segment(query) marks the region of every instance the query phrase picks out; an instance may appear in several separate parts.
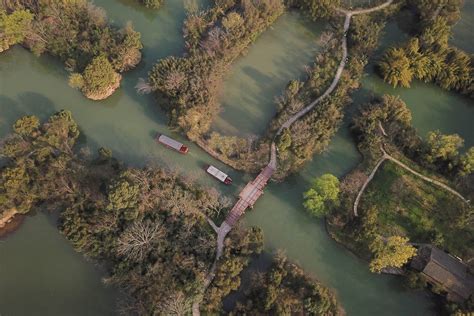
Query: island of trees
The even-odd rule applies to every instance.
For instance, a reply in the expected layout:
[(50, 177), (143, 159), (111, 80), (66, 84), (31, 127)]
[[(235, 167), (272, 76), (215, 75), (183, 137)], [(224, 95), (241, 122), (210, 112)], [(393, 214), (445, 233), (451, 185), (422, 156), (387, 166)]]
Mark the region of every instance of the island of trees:
[(36, 55), (40, 55), (44, 53), (57, 57), (64, 63), (66, 70), (70, 73), (69, 80), (70, 86), (79, 89), (88, 99), (97, 100), (104, 99), (111, 95), (120, 85), (121, 73), (134, 68), (141, 61), (141, 47), (140, 34), (134, 30), (130, 23), (123, 28), (119, 29), (109, 24), (104, 10), (84, 0), (74, 1), (51, 1), (47, 0), (31, 1), (21, 0), (19, 1), (4, 1), (0, 3), (0, 52), (6, 50), (13, 45), (20, 44), (30, 50)]
[[(179, 130), (216, 158), (239, 170), (256, 173), (267, 161), (271, 143), (277, 130), (285, 120), (316, 98), (330, 85), (341, 58), (342, 15), (337, 12), (339, 1), (290, 1), (285, 4), (277, 0), (264, 0), (257, 2), (245, 0), (215, 0), (215, 6), (204, 12), (191, 12), (183, 25), (187, 51), (185, 56), (179, 58), (171, 57), (160, 60), (151, 70), (146, 84), (138, 87), (141, 92), (154, 92), (160, 105), (168, 112), (170, 126)], [(331, 26), (324, 35), (324, 49), (315, 58), (315, 63), (308, 71), (308, 76), (304, 82), (292, 80), (277, 103), (278, 113), (269, 125), (265, 134), (255, 138), (246, 138), (222, 135), (210, 129), (212, 122), (221, 109), (217, 99), (222, 80), (234, 60), (286, 10), (299, 10), (315, 19), (326, 19)], [(279, 166), (277, 177), (281, 179), (298, 169), (315, 154), (324, 151), (342, 121), (344, 107), (350, 103), (350, 92), (357, 88), (369, 55), (375, 48), (386, 18), (397, 10), (397, 5), (376, 14), (355, 16), (348, 35), (350, 56), (346, 68), (334, 93), (301, 120), (292, 125), (291, 129), (283, 132), (278, 140), (279, 156)]]
[[(470, 264), (474, 255), (474, 210), (470, 202), (474, 197), (474, 185), (472, 179), (474, 168), (474, 147), (460, 152), (463, 141), (458, 135), (444, 135), (438, 131), (430, 132), (425, 140), (418, 136), (411, 124), (411, 113), (403, 101), (394, 96), (385, 96), (362, 107), (359, 114), (353, 119), (353, 130), (359, 149), (363, 156), (363, 162), (340, 181), (335, 176), (327, 174), (315, 179), (311, 187), (304, 195), (304, 205), (310, 214), (319, 217), (326, 216), (330, 234), (353, 251), (370, 260), (370, 269), (374, 272), (386, 272), (406, 275), (411, 285), (427, 284), (416, 281), (425, 278), (406, 265), (417, 253), (416, 249), (428, 245), (444, 250)], [(436, 293), (444, 293), (443, 288), (435, 289)], [(459, 307), (468, 309), (468, 303)]]
[(472, 65), (472, 57), (460, 49), (449, 44), (449, 40), (452, 34), (451, 27), (460, 19), (460, 11), (463, 0), (437, 1), (426, 1), (414, 0), (408, 1), (409, 9), (418, 16), (416, 31), (416, 36), (411, 37), (407, 43), (400, 47), (392, 47), (387, 50), (378, 64), (380, 74), (386, 82), (394, 86), (409, 87), (411, 82), (416, 79), (426, 82), (434, 82), (443, 89), (456, 91), (467, 96), (474, 97), (474, 69)]

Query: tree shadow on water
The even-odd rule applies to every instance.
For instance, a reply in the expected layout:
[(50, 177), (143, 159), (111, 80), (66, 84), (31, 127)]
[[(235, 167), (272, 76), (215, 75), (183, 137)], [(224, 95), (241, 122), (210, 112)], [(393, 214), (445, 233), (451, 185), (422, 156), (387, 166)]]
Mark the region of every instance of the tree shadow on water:
[(48, 117), (52, 114), (57, 111), (53, 101), (47, 97), (42, 94), (35, 92), (28, 91), (18, 94), (18, 107), (23, 110), (24, 115), (37, 115), (40, 119), (44, 119)]
[(4, 136), (11, 131), (11, 127), (15, 120), (19, 117), (26, 114), (18, 107), (18, 103), (14, 100), (9, 97), (4, 95), (0, 95), (0, 137)]

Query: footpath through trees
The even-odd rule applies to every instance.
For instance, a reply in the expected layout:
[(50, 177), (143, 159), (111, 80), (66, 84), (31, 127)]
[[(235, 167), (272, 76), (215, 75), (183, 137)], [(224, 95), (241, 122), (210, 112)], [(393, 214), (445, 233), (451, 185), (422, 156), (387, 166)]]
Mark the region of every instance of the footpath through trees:
[[(358, 217), (358, 206), (363, 193), (368, 185), (374, 177), (377, 171), (384, 161), (389, 160), (416, 176), (427, 182), (435, 185), (442, 188), (447, 191), (458, 197), (463, 201), (468, 204), (471, 202), (465, 198), (458, 192), (447, 185), (437, 180), (428, 177), (412, 169), (408, 166), (402, 162), (392, 156), (388, 154), (382, 145), (380, 148), (383, 154), (381, 158), (377, 162), (375, 166), (367, 179), (362, 186), (355, 199), (353, 208), (354, 216)], [(379, 121), (379, 128), (382, 134), (386, 137), (387, 135), (384, 130), (382, 125)]]
[[(343, 28), (343, 36), (341, 45), (342, 53), (342, 57), (333, 80), (330, 85), (323, 94), (290, 118), (280, 126), (271, 144), (271, 152), (269, 162), (259, 175), (253, 181), (249, 182), (239, 195), (239, 199), (227, 216), (219, 228), (213, 223), (211, 224), (217, 233), (217, 239), (216, 256), (213, 264), (207, 276), (203, 289), (203, 294), (207, 288), (214, 278), (218, 260), (219, 260), (223, 252), (225, 238), (232, 228), (245, 213), (246, 208), (253, 206), (256, 201), (263, 193), (266, 184), (278, 167), (277, 162), (277, 152), (275, 140), (282, 132), (313, 109), (318, 104), (332, 93), (340, 80), (343, 71), (346, 65), (348, 57), (347, 38), (347, 33), (349, 29), (352, 16), (360, 14), (365, 14), (377, 11), (385, 8), (392, 4), (393, 0), (388, 1), (376, 7), (351, 11), (339, 8), (335, 11), (344, 15), (345, 17)], [(200, 315), (199, 308), (201, 297), (192, 304), (193, 316)]]

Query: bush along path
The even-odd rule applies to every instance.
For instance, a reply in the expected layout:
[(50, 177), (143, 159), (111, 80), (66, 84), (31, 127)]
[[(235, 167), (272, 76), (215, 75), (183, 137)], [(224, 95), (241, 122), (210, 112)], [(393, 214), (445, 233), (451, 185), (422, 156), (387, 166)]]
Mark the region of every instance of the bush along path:
[[(269, 180), (278, 167), (277, 164), (277, 152), (275, 140), (283, 131), (288, 128), (295, 122), (304, 116), (314, 108), (318, 104), (332, 93), (340, 80), (343, 71), (346, 65), (348, 56), (347, 41), (347, 32), (349, 29), (352, 16), (359, 14), (365, 14), (377, 11), (388, 7), (394, 0), (390, 0), (380, 5), (372, 8), (350, 11), (338, 8), (337, 12), (345, 15), (343, 30), (343, 37), (341, 47), (343, 54), (334, 78), (327, 90), (319, 97), (286, 121), (278, 130), (271, 144), (270, 157), (269, 163), (257, 177), (254, 181), (250, 182), (240, 193), (240, 198), (229, 213), (220, 227), (213, 223), (211, 225), (217, 233), (217, 243), (215, 260), (206, 278), (205, 286), (203, 288), (203, 294), (214, 278), (218, 262), (223, 252), (225, 238), (232, 229), (232, 227), (245, 212), (246, 208), (253, 205), (258, 197), (262, 194), (267, 181)], [(194, 302), (192, 308), (194, 316), (200, 315), (199, 306), (203, 296), (199, 296)], [(259, 186), (260, 183), (259, 178), (264, 178), (263, 186)]]

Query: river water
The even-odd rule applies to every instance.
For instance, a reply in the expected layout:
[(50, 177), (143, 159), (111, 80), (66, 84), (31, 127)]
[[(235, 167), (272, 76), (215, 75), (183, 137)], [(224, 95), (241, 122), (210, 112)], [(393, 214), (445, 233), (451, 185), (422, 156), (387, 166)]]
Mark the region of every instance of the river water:
[[(219, 163), (191, 144), (189, 155), (182, 156), (156, 145), (152, 139), (155, 132), (164, 132), (180, 139), (166, 128), (166, 116), (159, 110), (150, 96), (138, 96), (133, 88), (139, 77), (144, 77), (155, 60), (172, 54), (179, 55), (184, 51), (181, 30), (184, 13), (182, 1), (169, 1), (157, 12), (146, 10), (134, 4), (135, 0), (96, 0), (96, 4), (104, 7), (114, 22), (121, 25), (130, 19), (142, 34), (144, 46), (144, 60), (136, 70), (126, 74), (121, 89), (104, 102), (90, 102), (78, 92), (67, 86), (66, 73), (60, 63), (46, 56), (37, 58), (22, 48), (15, 47), (0, 55), (0, 137), (5, 135), (16, 118), (25, 114), (35, 114), (44, 119), (55, 111), (63, 108), (71, 110), (83, 133), (80, 141), (94, 149), (101, 145), (111, 148), (115, 156), (131, 164), (159, 163), (200, 179), (203, 184), (215, 186), (227, 194), (234, 194), (252, 177), (231, 170)], [(360, 158), (345, 124), (336, 136), (327, 152), (314, 158), (303, 171), (280, 184), (272, 183), (254, 209), (244, 218), (247, 224), (261, 226), (264, 230), (267, 250), (282, 249), (292, 258), (330, 287), (334, 288), (349, 315), (433, 315), (433, 302), (426, 292), (410, 292), (402, 288), (401, 281), (393, 277), (371, 274), (365, 263), (330, 239), (327, 235), (322, 222), (308, 217), (301, 206), (302, 194), (313, 177), (329, 172), (341, 176), (359, 162)], [(77, 254), (56, 230), (54, 221), (44, 215), (35, 215), (28, 218), (18, 232), (0, 241), (0, 315), (112, 315), (117, 295), (115, 291), (102, 285), (100, 270)], [(228, 82), (240, 82), (246, 75), (249, 82), (241, 85), (240, 94), (257, 91), (271, 101), (288, 80), (302, 75), (302, 65), (307, 64), (311, 56), (301, 52), (293, 59), (285, 56), (291, 47), (281, 54), (273, 51), (265, 61), (260, 56), (269, 49), (283, 49), (286, 42), (316, 52), (318, 36), (323, 26), (307, 22), (292, 13), (284, 16), (248, 50), (247, 54), (237, 62), (230, 77), (226, 78), (224, 96), (230, 86), (233, 102), (226, 103), (216, 128), (226, 128), (225, 122), (238, 127), (243, 126), (241, 133), (260, 133), (267, 122), (258, 125), (260, 119), (269, 121), (274, 104), (265, 100), (262, 104), (265, 110), (250, 111), (261, 103), (250, 101), (239, 110), (239, 89)], [(364, 102), (370, 95), (388, 92), (400, 94), (413, 111), (414, 123), (422, 133), (436, 128), (448, 133), (457, 132), (466, 139), (466, 143), (473, 144), (474, 136), (466, 121), (473, 113), (466, 100), (445, 92), (432, 85), (415, 84), (412, 89), (393, 90), (375, 77), (369, 66), (362, 89), (355, 97), (355, 103)], [(234, 178), (235, 186), (225, 188), (204, 175), (201, 167), (210, 162), (228, 172)], [(398, 29), (393, 22), (389, 27), (385, 44), (404, 39), (401, 32), (394, 36), (391, 28)], [(259, 79), (261, 74), (271, 77), (271, 82)], [(295, 38), (280, 37), (279, 31)], [(227, 133), (234, 133), (236, 128), (228, 128)], [(233, 111), (238, 114), (226, 116)]]

